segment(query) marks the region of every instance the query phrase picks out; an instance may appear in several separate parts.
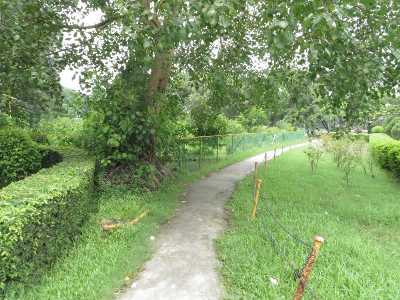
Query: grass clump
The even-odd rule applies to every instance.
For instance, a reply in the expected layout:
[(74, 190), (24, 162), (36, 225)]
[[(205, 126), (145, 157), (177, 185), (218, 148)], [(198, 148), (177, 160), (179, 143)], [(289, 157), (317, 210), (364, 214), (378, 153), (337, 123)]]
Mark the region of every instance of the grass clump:
[[(317, 233), (326, 239), (314, 268), (304, 299), (313, 299), (315, 294), (322, 299), (395, 299), (399, 298), (400, 267), (398, 263), (400, 256), (398, 249), (400, 245), (400, 205), (399, 201), (400, 185), (395, 179), (379, 169), (375, 171), (375, 178), (365, 175), (361, 167), (354, 168), (352, 175), (352, 185), (343, 183), (341, 170), (337, 168), (331, 154), (324, 155), (319, 162), (318, 173), (310, 175), (306, 156), (300, 149), (286, 154), (269, 164), (267, 172), (259, 171), (263, 184), (257, 218), (254, 222), (249, 219), (252, 202), (253, 179), (251, 175), (239, 184), (228, 206), (232, 215), (230, 228), (217, 242), (218, 255), (222, 263), (221, 269), (226, 289), (226, 299), (287, 299), (293, 297), (297, 285), (296, 274), (302, 267), (309, 252), (312, 239)], [(281, 225), (295, 238), (290, 237)], [(308, 245), (301, 244), (299, 238)]]

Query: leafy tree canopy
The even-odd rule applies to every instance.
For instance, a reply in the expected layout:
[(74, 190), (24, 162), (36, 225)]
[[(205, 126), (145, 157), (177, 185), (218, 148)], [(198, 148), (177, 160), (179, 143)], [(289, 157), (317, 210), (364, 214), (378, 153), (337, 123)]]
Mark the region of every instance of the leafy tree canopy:
[[(275, 118), (281, 117), (279, 106), (289, 107), (300, 117), (327, 115), (340, 118), (340, 125), (348, 129), (373, 109), (381, 95), (393, 95), (398, 87), (400, 62), (400, 3), (392, 0), (334, 1), (295, 1), (217, 0), (213, 1), (161, 0), (120, 0), (42, 1), (31, 1), (33, 8), (21, 14), (18, 24), (29, 23), (29, 35), (17, 34), (24, 42), (19, 42), (16, 50), (21, 58), (31, 52), (36, 59), (47, 60), (39, 65), (47, 66), (60, 57), (60, 62), (76, 67), (86, 66), (82, 80), (88, 88), (101, 90), (101, 105), (94, 105), (92, 110), (100, 110), (102, 123), (110, 128), (107, 138), (112, 147), (125, 151), (128, 145), (142, 141), (143, 151), (138, 155), (143, 159), (154, 160), (158, 135), (173, 117), (182, 112), (180, 92), (175, 89), (183, 71), (197, 87), (204, 87), (211, 92), (209, 96), (212, 107), (233, 115), (254, 105), (264, 108)], [(103, 18), (96, 24), (84, 25), (78, 18), (93, 11), (101, 12)], [(6, 48), (5, 42), (11, 35), (15, 40), (19, 26), (1, 37), (1, 49)], [(20, 11), (2, 1), (2, 8), (11, 11), (11, 16), (18, 16)], [(68, 32), (67, 40), (60, 44), (60, 32)], [(20, 58), (14, 63), (6, 56), (7, 66), (19, 65)], [(31, 7), (23, 1), (14, 0), (20, 6)], [(2, 13), (1, 25), (9, 20)], [(13, 75), (17, 76), (19, 68), (15, 67)], [(35, 47), (35, 41), (41, 41), (39, 46)], [(122, 129), (134, 126), (135, 130)], [(37, 64), (27, 61), (30, 66)], [(111, 107), (119, 104), (119, 109)], [(28, 74), (34, 75), (30, 68)]]

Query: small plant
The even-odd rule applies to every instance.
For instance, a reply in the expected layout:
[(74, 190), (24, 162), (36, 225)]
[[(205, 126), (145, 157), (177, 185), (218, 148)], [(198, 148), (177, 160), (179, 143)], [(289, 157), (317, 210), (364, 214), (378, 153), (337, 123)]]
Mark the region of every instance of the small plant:
[(357, 140), (351, 144), (350, 145), (351, 149), (356, 157), (356, 161), (362, 168), (365, 175), (367, 175), (368, 161), (367, 163), (368, 153), (368, 144), (362, 140)]
[(346, 147), (347, 149), (350, 142), (350, 141), (346, 139), (342, 139), (340, 140), (336, 140), (331, 142), (329, 147), (329, 151), (332, 153), (334, 161), (339, 169), (340, 169), (345, 155), (346, 153)]
[(322, 134), (320, 137), (320, 139), (324, 148), (328, 151), (330, 151), (330, 148), (333, 141), (333, 139), (332, 135), (328, 134)]
[(339, 169), (343, 171), (346, 182), (349, 186), (351, 173), (358, 165), (362, 167), (364, 174), (367, 174), (369, 169), (371, 173), (371, 176), (373, 176), (372, 166), (373, 162), (371, 162), (367, 159), (368, 155), (368, 145), (363, 139), (359, 139), (353, 140), (347, 137), (337, 140), (329, 142), (329, 151), (332, 153), (334, 161)]
[(347, 184), (348, 186), (350, 183), (350, 178), (351, 172), (355, 169), (357, 165), (358, 157), (357, 155), (352, 148), (353, 147), (348, 147), (342, 156), (341, 160), (340, 169), (344, 172), (344, 176)]
[(372, 178), (375, 178), (374, 165), (374, 160), (373, 156), (369, 153), (367, 157), (367, 164), (369, 172)]
[(323, 149), (317, 145), (313, 144), (311, 144), (304, 152), (306, 155), (310, 164), (311, 170), (312, 173), (315, 174), (318, 166), (318, 164), (323, 154)]

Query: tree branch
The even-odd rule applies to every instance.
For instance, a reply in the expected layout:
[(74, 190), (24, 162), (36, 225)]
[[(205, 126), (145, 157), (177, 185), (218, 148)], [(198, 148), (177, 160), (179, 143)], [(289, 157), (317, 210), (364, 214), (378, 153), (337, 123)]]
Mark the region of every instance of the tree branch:
[(83, 25), (71, 24), (67, 24), (63, 25), (64, 30), (65, 29), (72, 30), (76, 29), (81, 30), (100, 29), (106, 26), (123, 17), (122, 15), (117, 15), (110, 18), (106, 19), (98, 23), (91, 25)]

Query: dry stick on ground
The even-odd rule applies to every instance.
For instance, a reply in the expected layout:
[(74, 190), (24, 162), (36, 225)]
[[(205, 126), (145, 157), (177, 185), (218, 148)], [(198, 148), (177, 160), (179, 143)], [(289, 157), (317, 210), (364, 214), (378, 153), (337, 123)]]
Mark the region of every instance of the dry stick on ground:
[(251, 216), (252, 219), (255, 219), (256, 216), (256, 212), (258, 204), (260, 189), (262, 181), (263, 180), (258, 179), (256, 183), (256, 190), (254, 196), (253, 202), (253, 206)]
[(293, 299), (296, 300), (301, 300), (303, 296), (306, 285), (311, 272), (315, 261), (317, 257), (321, 246), (324, 242), (323, 238), (319, 236), (315, 236), (311, 252), (307, 259), (307, 261), (302, 271), (298, 286)]
[(134, 225), (136, 224), (149, 213), (149, 211), (148, 209), (144, 211), (137, 217), (127, 222), (115, 223), (109, 222), (105, 222), (101, 224), (102, 229), (105, 231), (109, 231), (128, 225)]

